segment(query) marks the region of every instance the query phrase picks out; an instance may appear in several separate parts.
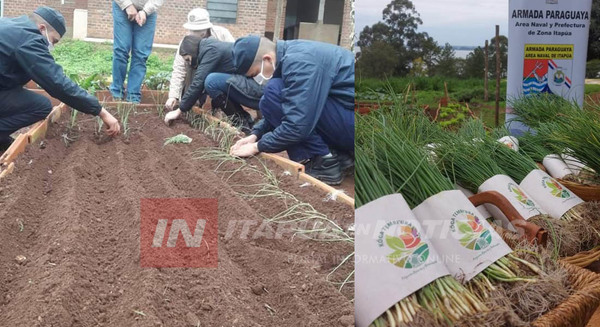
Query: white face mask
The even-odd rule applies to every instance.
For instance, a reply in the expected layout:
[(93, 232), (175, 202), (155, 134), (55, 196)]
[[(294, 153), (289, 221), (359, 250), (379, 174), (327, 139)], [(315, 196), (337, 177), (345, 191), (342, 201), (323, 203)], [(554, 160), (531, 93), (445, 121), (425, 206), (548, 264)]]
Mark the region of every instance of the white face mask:
[(47, 32), (47, 26), (44, 25), (45, 27), (44, 31), (48, 42), (48, 47), (49, 51), (50, 51), (54, 50), (54, 46), (52, 42), (51, 42)]
[[(261, 64), (261, 70), (259, 74), (253, 77), (253, 78), (258, 84), (262, 86), (264, 84), (274, 76), (272, 75), (268, 78), (263, 74), (264, 64), (264, 59)], [(276, 68), (274, 67), (273, 67), (274, 69)]]

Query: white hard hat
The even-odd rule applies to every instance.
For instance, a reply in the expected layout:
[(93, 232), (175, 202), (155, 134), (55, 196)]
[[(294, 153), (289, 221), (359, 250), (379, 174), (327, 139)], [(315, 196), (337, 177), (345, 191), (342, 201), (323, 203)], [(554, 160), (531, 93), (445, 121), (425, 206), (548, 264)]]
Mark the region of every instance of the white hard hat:
[(202, 8), (196, 8), (191, 10), (188, 14), (187, 19), (188, 17), (188, 22), (183, 25), (184, 28), (192, 31), (209, 29), (213, 26), (210, 21), (210, 16), (208, 11)]

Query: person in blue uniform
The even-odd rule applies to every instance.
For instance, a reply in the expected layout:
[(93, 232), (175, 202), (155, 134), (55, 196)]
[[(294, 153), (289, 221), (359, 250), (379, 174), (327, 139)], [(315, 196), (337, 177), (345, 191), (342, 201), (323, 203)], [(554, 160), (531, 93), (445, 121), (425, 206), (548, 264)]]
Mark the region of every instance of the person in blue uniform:
[(25, 89), (24, 85), (33, 80), (51, 96), (63, 102), (69, 106), (83, 113), (100, 116), (106, 126), (108, 135), (116, 135), (121, 131), (118, 121), (106, 110), (102, 108), (98, 100), (65, 76), (62, 68), (54, 60), (50, 52), (54, 46), (61, 38), (66, 30), (64, 17), (57, 11), (51, 8), (43, 6), (38, 8), (31, 14), (13, 18), (0, 18), (0, 153), (5, 151), (13, 141), (10, 135), (19, 129), (46, 118), (52, 108), (50, 100), (44, 96)]
[(237, 40), (234, 45), (233, 54), (237, 73), (252, 77), (260, 84), (266, 84), (259, 106), (263, 119), (255, 125), (251, 135), (240, 140), (229, 150), (232, 155), (243, 157), (251, 156), (261, 152), (274, 153), (286, 150), (290, 159), (304, 164), (307, 173), (331, 185), (337, 185), (342, 182), (345, 170), (354, 167), (354, 55), (349, 51), (337, 46), (313, 41), (297, 40), (273, 42), (266, 38), (257, 36), (249, 36)]

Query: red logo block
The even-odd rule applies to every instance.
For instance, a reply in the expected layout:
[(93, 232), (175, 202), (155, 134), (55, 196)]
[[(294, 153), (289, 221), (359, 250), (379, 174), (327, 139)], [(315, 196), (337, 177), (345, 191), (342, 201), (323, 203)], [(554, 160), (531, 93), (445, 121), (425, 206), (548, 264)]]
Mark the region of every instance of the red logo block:
[(140, 263), (142, 267), (173, 267), (218, 268), (218, 199), (176, 199), (158, 198), (156, 199), (141, 199)]

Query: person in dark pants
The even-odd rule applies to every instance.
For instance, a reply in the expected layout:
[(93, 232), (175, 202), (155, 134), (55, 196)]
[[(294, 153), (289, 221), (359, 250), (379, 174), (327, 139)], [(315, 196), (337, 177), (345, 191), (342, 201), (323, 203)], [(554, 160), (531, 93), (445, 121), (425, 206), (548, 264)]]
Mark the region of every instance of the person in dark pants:
[(32, 124), (47, 117), (52, 107), (49, 99), (24, 88), (25, 84), (32, 80), (42, 87), (49, 95), (82, 112), (100, 116), (107, 127), (109, 136), (119, 134), (120, 128), (118, 122), (109, 112), (102, 108), (97, 99), (89, 94), (72, 81), (66, 77), (61, 67), (55, 63), (50, 51), (61, 38), (66, 30), (64, 17), (57, 11), (51, 8), (42, 6), (36, 9), (31, 15), (12, 18), (0, 18), (0, 151), (4, 152), (12, 142), (11, 134), (21, 128)]
[[(211, 96), (213, 109), (219, 108), (233, 121), (234, 125), (240, 127), (243, 132), (250, 134), (253, 121), (249, 113), (242, 108), (242, 104), (253, 109), (258, 109), (258, 100), (262, 94), (262, 89), (255, 81), (248, 77), (231, 75), (235, 72), (232, 55), (233, 43), (219, 41), (214, 38), (201, 38), (191, 35), (184, 38), (180, 47), (180, 55), (196, 70), (191, 85), (186, 91), (180, 103), (179, 108), (169, 113), (164, 117), (167, 124), (179, 117), (181, 113), (189, 111), (198, 100), (203, 99), (208, 88), (214, 84), (218, 87), (225, 85), (232, 90), (217, 94), (216, 92), (208, 92)], [(211, 79), (214, 75), (219, 78)]]
[(313, 41), (298, 40), (273, 42), (263, 37), (249, 36), (236, 41), (234, 47), (234, 59), (237, 72), (252, 77), (259, 83), (266, 83), (263, 96), (259, 104), (260, 111), (264, 119), (255, 125), (251, 135), (237, 142), (230, 150), (231, 155), (243, 157), (251, 156), (261, 152), (275, 153), (286, 150), (290, 159), (304, 164), (307, 173), (331, 185), (339, 185), (343, 180), (343, 171), (354, 166), (354, 55), (349, 51), (337, 46)]
[[(136, 103), (141, 102), (141, 87), (146, 74), (146, 63), (151, 52), (154, 38), (157, 16), (157, 10), (162, 6), (163, 0), (114, 0), (112, 3), (113, 25), (113, 60), (112, 73), (113, 81), (109, 88), (113, 99), (124, 99), (124, 84), (126, 75), (128, 76), (126, 101)], [(129, 73), (127, 71), (130, 52), (131, 58)]]

